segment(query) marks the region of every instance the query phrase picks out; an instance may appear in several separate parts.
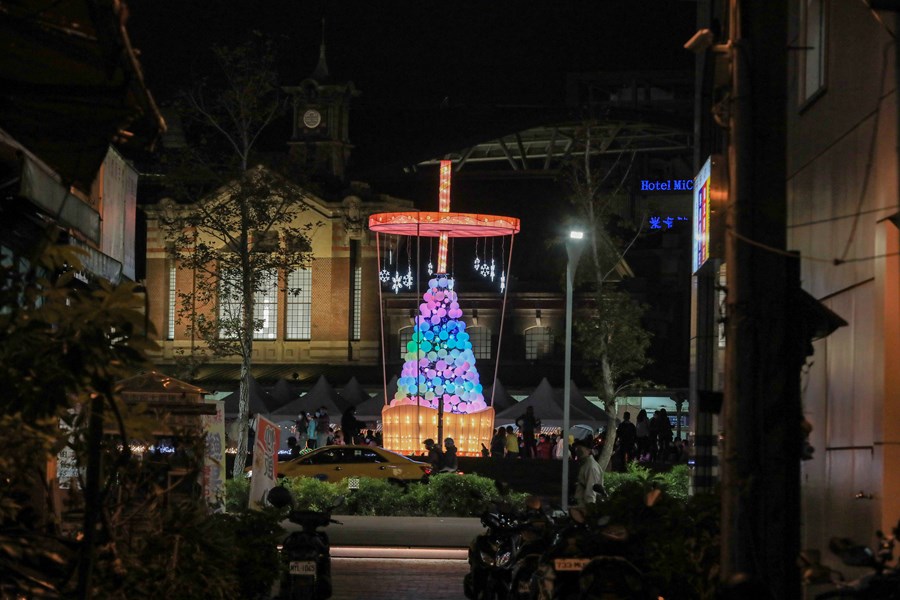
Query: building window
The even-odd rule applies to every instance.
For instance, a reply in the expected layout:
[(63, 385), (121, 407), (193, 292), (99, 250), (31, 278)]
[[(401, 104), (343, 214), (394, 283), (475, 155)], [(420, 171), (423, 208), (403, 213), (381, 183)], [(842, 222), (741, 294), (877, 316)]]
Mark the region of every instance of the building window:
[(356, 341), (360, 340), (361, 336), (361, 300), (362, 278), (362, 267), (356, 266), (353, 271), (351, 297), (351, 316), (352, 320), (351, 325), (351, 340)]
[(536, 326), (526, 329), (525, 334), (525, 340), (526, 360), (536, 360), (548, 357), (552, 355), (554, 341), (554, 337), (549, 327)]
[[(277, 339), (277, 295), (278, 285), (277, 274), (275, 270), (262, 271), (258, 276), (258, 290), (254, 295), (254, 339)], [(224, 338), (234, 338), (240, 330), (242, 310), (243, 306), (240, 273), (239, 269), (233, 268), (224, 271), (220, 277), (219, 284), (219, 319), (221, 324), (219, 335)]]
[(219, 283), (218, 303), (219, 317), (219, 336), (224, 339), (236, 339), (237, 333), (240, 329), (242, 308), (242, 296), (240, 288), (240, 273), (238, 269), (232, 268), (225, 268), (220, 272)]
[(827, 0), (800, 0), (800, 15), (801, 21), (799, 61), (799, 103), (804, 104), (814, 99), (824, 91), (825, 86), (827, 50), (826, 37), (826, 28)]
[(259, 272), (258, 288), (254, 295), (254, 319), (255, 323), (254, 334), (254, 339), (273, 340), (277, 338), (278, 308), (278, 280), (277, 271), (275, 269)]
[(177, 300), (176, 277), (177, 269), (174, 259), (169, 264), (168, 291), (167, 338), (165, 339), (170, 340), (175, 340), (175, 327)]
[(399, 330), (399, 352), (401, 360), (405, 360), (405, 356), (407, 352), (407, 344), (412, 341), (412, 337), (414, 332), (414, 326), (407, 326)]
[(288, 273), (287, 284), (286, 315), (286, 339), (293, 340), (311, 340), (311, 304), (312, 276), (311, 269), (299, 269)]
[(491, 330), (485, 327), (468, 327), (466, 331), (469, 335), (470, 342), (472, 343), (472, 351), (475, 358), (487, 360), (491, 359)]

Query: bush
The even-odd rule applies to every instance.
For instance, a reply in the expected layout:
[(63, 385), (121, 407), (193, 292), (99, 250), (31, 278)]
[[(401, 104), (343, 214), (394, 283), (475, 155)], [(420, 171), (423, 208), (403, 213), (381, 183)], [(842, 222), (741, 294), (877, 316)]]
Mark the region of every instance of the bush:
[[(719, 545), (719, 497), (711, 494), (688, 497), (689, 469), (685, 466), (677, 466), (667, 473), (652, 473), (640, 466), (630, 465), (628, 473), (610, 473), (605, 482), (610, 496), (590, 509), (592, 514), (607, 516), (628, 529), (635, 548), (641, 548), (636, 561), (645, 572), (648, 581), (665, 592), (665, 598), (677, 599), (714, 598), (718, 569)], [(663, 493), (648, 507), (648, 492), (659, 488)]]
[[(360, 477), (358, 489), (349, 490), (347, 480), (331, 483), (305, 477), (285, 478), (285, 485), (294, 496), (296, 508), (303, 510), (325, 510), (332, 506), (339, 495), (345, 497), (345, 503), (333, 511), (337, 514), (379, 516), (419, 516), (466, 517), (478, 515), (501, 497), (492, 479), (472, 474), (464, 475), (448, 473), (433, 475), (427, 483), (397, 484), (383, 480)], [(512, 492), (502, 499), (517, 509), (523, 509), (526, 494)]]
[(249, 497), (250, 482), (249, 478), (237, 478), (227, 479), (225, 483), (225, 499), (226, 511), (230, 513), (240, 512), (248, 507)]

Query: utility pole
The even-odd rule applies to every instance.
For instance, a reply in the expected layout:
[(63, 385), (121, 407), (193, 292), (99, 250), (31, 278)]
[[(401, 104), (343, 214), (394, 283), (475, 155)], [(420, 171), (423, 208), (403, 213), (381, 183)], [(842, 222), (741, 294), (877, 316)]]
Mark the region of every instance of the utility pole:
[(745, 577), (758, 598), (801, 598), (800, 578), (796, 562), (799, 553), (800, 477), (800, 419), (799, 370), (804, 356), (794, 323), (799, 274), (798, 258), (786, 252), (786, 162), (787, 4), (782, 0), (729, 1), (729, 43), (733, 84), (729, 104), (729, 165), (730, 177), (725, 248), (727, 270), (725, 388), (724, 394), (725, 446), (722, 467), (722, 578), (726, 584)]

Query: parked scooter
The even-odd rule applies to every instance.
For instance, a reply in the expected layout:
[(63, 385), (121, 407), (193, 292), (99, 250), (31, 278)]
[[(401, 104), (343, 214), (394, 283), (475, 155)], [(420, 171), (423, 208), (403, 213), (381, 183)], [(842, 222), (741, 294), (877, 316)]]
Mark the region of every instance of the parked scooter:
[(278, 508), (292, 507), (287, 516), (289, 521), (301, 526), (302, 530), (290, 532), (282, 544), (281, 553), (284, 569), (278, 590), (274, 597), (279, 600), (325, 600), (331, 597), (332, 591), (330, 549), (328, 535), (319, 529), (331, 523), (341, 523), (331, 518), (331, 511), (344, 502), (342, 497), (327, 511), (322, 512), (293, 510), (293, 498), (286, 488), (278, 486), (270, 490), (267, 497), (269, 504)]
[(633, 600), (655, 599), (659, 596), (653, 593), (644, 582), (645, 578), (640, 570), (629, 558), (633, 553), (629, 543), (629, 534), (623, 526), (610, 522), (608, 516), (590, 522), (582, 509), (573, 507), (569, 512), (570, 520), (557, 531), (550, 547), (541, 557), (533, 575), (531, 585), (531, 597), (541, 600), (576, 599), (613, 599), (617, 598)]
[(470, 545), (468, 559), (471, 571), (464, 577), (464, 590), (466, 597), (472, 600), (486, 600), (505, 599), (512, 570), (521, 545), (521, 531), (524, 524), (514, 512), (507, 510), (497, 510), (483, 513), (481, 517), (481, 524), (486, 528), (486, 532), (476, 537)]
[(874, 572), (851, 582), (838, 581), (836, 589), (821, 593), (816, 596), (817, 600), (841, 598), (864, 598), (870, 600), (900, 600), (900, 565), (892, 564), (895, 541), (900, 534), (900, 521), (893, 529), (893, 535), (887, 537), (880, 531), (875, 532), (879, 542), (877, 551), (873, 552), (869, 547), (857, 544), (846, 538), (832, 538), (829, 543), (829, 550), (840, 558), (846, 566), (870, 567)]

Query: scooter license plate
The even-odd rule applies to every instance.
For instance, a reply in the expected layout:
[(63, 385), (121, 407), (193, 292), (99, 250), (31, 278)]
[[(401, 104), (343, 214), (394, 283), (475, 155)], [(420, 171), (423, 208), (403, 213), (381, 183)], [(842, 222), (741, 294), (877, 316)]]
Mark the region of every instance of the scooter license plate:
[(556, 571), (581, 571), (591, 560), (587, 558), (556, 558), (554, 561), (554, 567)]
[(316, 576), (316, 565), (315, 561), (290, 561), (289, 566), (289, 571), (290, 575), (297, 575)]

